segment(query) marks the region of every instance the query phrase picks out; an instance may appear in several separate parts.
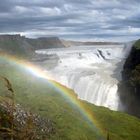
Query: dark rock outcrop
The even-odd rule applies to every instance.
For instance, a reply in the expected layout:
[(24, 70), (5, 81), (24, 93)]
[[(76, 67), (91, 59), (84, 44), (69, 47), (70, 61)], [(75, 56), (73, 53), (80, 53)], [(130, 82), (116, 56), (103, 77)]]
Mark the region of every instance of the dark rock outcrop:
[(119, 86), (120, 96), (123, 104), (125, 108), (125, 111), (129, 113), (130, 114), (140, 117), (140, 40), (139, 40), (135, 42), (129, 55), (125, 62), (124, 67), (122, 73), (122, 81)]

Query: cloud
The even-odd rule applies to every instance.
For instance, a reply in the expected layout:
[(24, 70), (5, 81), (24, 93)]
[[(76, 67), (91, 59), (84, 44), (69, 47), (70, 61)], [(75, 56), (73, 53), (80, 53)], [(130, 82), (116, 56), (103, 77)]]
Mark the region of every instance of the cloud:
[(32, 1), (18, 0), (5, 0), (0, 3), (0, 33), (21, 33), (30, 37), (51, 36), (58, 36), (62, 38), (75, 39), (93, 39), (106, 40), (110, 39), (114, 41), (119, 39), (121, 41), (125, 40), (136, 39), (140, 37), (140, 1), (138, 0), (105, 0), (36, 0)]

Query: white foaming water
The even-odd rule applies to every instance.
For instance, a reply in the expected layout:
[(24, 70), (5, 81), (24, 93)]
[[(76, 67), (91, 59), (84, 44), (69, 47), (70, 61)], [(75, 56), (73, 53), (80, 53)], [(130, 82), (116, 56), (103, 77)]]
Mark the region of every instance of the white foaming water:
[[(117, 90), (118, 90), (118, 86), (117, 85), (120, 78), (122, 68), (123, 64), (123, 61), (128, 54), (131, 48), (132, 44), (130, 43), (131, 44), (119, 45), (90, 46), (72, 47), (69, 48), (55, 49), (37, 50), (36, 53), (46, 55), (51, 55), (56, 54), (59, 58), (59, 60), (55, 67), (51, 69), (46, 68), (47, 72), (52, 75), (55, 80), (68, 87), (72, 89), (73, 89), (80, 99), (85, 100), (96, 105), (100, 106), (104, 106), (109, 108), (113, 110), (121, 110), (121, 104)], [(46, 60), (44, 63), (49, 65)]]

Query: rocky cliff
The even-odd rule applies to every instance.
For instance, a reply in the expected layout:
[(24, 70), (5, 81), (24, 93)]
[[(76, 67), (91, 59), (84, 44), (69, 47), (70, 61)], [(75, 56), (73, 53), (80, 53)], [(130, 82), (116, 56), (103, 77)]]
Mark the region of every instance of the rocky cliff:
[(139, 109), (140, 103), (140, 40), (137, 40), (134, 44), (130, 53), (124, 65), (124, 67), (122, 73), (122, 82), (120, 84), (120, 89), (119, 87), (120, 93), (121, 96), (120, 96), (125, 108), (124, 109), (129, 113), (137, 116), (140, 117), (140, 107)]

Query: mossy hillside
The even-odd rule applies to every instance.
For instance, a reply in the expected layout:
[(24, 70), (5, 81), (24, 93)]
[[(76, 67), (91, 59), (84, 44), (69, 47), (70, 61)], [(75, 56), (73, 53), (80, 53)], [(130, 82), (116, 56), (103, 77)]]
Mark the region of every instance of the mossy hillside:
[(140, 49), (140, 39), (136, 41), (134, 45), (134, 46), (136, 49)]
[(140, 40), (137, 40), (133, 45), (130, 53), (124, 65), (124, 67), (122, 73), (122, 81), (121, 81), (119, 90), (120, 90), (121, 99), (125, 107), (127, 112), (136, 116), (140, 117), (140, 107), (139, 109), (140, 103)]
[[(35, 77), (30, 75), (30, 73), (24, 71), (23, 73), (21, 69), (17, 69), (20, 71), (17, 71), (14, 67), (10, 67), (10, 70), (9, 66), (5, 69), (1, 69), (1, 73), (3, 73), (2, 75), (9, 78), (9, 79), (13, 85), (14, 90), (15, 88), (16, 98), (17, 102), (19, 103), (26, 108), (33, 111), (34, 112), (39, 114), (44, 117), (50, 118), (55, 122), (56, 126), (55, 125), (57, 132), (53, 137), (52, 135), (52, 139), (79, 139), (83, 138), (88, 139), (94, 138), (95, 140), (97, 137), (94, 130), (93, 131), (93, 127), (88, 124), (84, 119), (79, 111), (74, 106), (72, 107), (70, 102), (69, 99), (64, 98), (58, 91), (49, 85), (46, 81), (47, 80), (38, 79)], [(5, 90), (7, 89), (2, 88), (0, 93), (5, 93), (6, 91)]]
[(131, 85), (131, 87), (134, 87), (139, 85), (140, 87), (139, 83), (140, 83), (139, 79), (140, 77), (140, 40), (139, 40), (135, 42), (129, 55), (125, 62), (123, 72), (122, 71), (123, 82), (125, 82)]
[(30, 44), (26, 42), (24, 38), (17, 35), (13, 36), (9, 36), (11, 35), (7, 36), (6, 35), (4, 36), (0, 36), (0, 52), (5, 52), (10, 54), (15, 55), (22, 58), (28, 58), (26, 57), (30, 58), (33, 54), (32, 49)]
[(54, 48), (58, 48), (65, 47), (59, 38), (55, 37), (41, 38), (34, 39), (28, 38), (24, 37), (26, 36), (21, 36), (18, 34), (16, 35), (0, 35), (0, 51), (3, 51), (9, 53), (13, 55), (17, 55), (19, 57), (26, 57), (24, 56), (31, 58), (33, 58), (30, 56), (36, 56), (34, 52), (35, 50), (40, 49)]
[[(21, 68), (14, 65), (9, 64), (1, 63), (1, 67), (0, 72), (1, 75), (7, 77), (11, 82), (15, 90), (16, 96), (16, 101), (26, 108), (32, 111), (41, 115), (41, 116), (49, 118), (54, 121), (55, 128), (57, 132), (49, 138), (52, 140), (96, 140), (101, 138), (96, 135), (96, 129), (94, 129), (93, 125), (88, 122), (86, 118), (83, 117), (81, 113), (77, 107), (71, 104), (70, 98), (65, 97), (45, 80), (36, 77), (32, 75), (27, 71)], [(90, 110), (91, 114), (95, 116), (94, 117), (97, 122), (99, 127), (103, 130), (106, 136), (108, 132), (111, 140), (135, 140), (140, 139), (140, 120), (136, 118), (123, 113), (112, 111), (106, 108), (102, 107), (98, 107), (83, 101), (79, 101), (82, 102), (86, 110)], [(0, 93), (4, 95), (7, 90), (8, 89), (4, 88), (3, 82), (0, 82)], [(76, 96), (72, 90), (66, 89), (66, 90), (76, 98)]]

